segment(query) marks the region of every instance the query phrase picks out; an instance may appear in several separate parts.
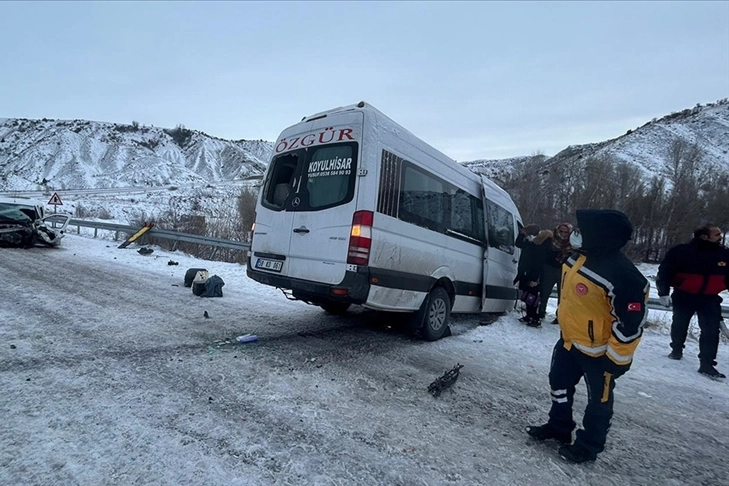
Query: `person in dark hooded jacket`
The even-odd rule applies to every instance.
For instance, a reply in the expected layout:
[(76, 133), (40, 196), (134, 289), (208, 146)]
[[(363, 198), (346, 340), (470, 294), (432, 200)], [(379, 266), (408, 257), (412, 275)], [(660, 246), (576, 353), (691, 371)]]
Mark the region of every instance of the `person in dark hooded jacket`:
[(514, 283), (518, 283), (518, 287), (521, 292), (520, 298), (525, 304), (526, 316), (519, 320), (531, 327), (541, 327), (541, 320), (538, 315), (538, 311), (540, 303), (540, 287), (546, 245), (544, 243), (552, 237), (552, 232), (548, 230), (539, 230), (539, 225), (531, 224), (521, 229), (514, 245), (522, 250), (519, 260), (517, 274)]
[[(646, 307), (650, 287), (647, 280), (620, 250), (632, 236), (632, 226), (626, 215), (616, 210), (577, 210), (576, 215), (582, 238), (581, 249), (567, 260), (562, 268), (562, 285), (559, 312), (560, 338), (554, 348), (549, 375), (552, 402), (548, 422), (544, 425), (527, 427), (527, 434), (539, 440), (554, 439), (565, 444), (558, 450), (561, 456), (574, 463), (593, 461), (604, 448), (613, 413), (613, 392), (616, 380), (630, 368), (634, 353), (640, 341), (647, 312)], [(584, 428), (577, 431), (574, 443), (572, 443), (572, 431), (577, 427), (572, 415), (573, 400), (576, 386), (584, 375), (588, 392), (588, 402), (582, 422)]]

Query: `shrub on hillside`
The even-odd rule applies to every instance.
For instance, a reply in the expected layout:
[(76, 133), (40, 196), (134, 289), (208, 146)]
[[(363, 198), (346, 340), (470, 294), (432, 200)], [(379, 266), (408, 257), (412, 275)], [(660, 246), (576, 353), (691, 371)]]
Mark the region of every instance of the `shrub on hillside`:
[(182, 148), (184, 148), (194, 133), (191, 130), (187, 129), (182, 124), (178, 124), (174, 129), (169, 129), (163, 130), (173, 139), (176, 144)]

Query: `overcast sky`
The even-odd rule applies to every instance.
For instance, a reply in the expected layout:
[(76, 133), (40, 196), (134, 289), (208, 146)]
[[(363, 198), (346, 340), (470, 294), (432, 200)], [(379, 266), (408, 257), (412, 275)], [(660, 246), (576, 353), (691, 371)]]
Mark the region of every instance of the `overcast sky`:
[(222, 138), (275, 140), (282, 129), (315, 112), (365, 100), (443, 152), (460, 161), (544, 153), (550, 156), (569, 145), (601, 141), (621, 135), (653, 118), (729, 96), (729, 2), (260, 2), (188, 2), (0, 2), (0, 117), (80, 119), (172, 127), (181, 124)]

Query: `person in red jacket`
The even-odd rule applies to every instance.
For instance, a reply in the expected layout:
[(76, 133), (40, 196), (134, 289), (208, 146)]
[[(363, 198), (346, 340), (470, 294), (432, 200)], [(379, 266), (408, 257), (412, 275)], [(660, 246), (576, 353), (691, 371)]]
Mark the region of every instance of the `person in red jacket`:
[[(701, 332), (699, 342), (700, 373), (714, 379), (724, 379), (725, 375), (715, 368), (719, 341), (722, 299), (718, 294), (729, 287), (729, 249), (721, 245), (722, 231), (715, 224), (708, 224), (694, 230), (693, 238), (689, 243), (677, 245), (669, 250), (659, 267), (656, 283), (661, 304), (667, 307), (673, 306), (673, 314), (671, 330), (671, 352), (667, 357), (677, 360), (681, 360), (690, 322), (694, 314), (698, 314), (698, 321)], [(675, 291), (669, 296), (671, 286)]]

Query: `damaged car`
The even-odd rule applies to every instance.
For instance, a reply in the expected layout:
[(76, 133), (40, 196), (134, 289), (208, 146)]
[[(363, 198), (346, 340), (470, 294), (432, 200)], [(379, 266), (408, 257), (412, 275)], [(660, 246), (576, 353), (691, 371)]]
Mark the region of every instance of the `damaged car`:
[(44, 205), (33, 201), (14, 198), (0, 198), (0, 247), (15, 247), (28, 248), (39, 245), (54, 247), (59, 246), (71, 217), (66, 214), (56, 214), (46, 215)]

